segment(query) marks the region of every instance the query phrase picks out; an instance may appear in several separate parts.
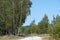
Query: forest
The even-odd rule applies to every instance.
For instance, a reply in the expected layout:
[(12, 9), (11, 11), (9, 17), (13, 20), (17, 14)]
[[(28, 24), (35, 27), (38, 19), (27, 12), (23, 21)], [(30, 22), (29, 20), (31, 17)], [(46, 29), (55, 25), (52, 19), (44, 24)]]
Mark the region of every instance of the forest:
[(41, 21), (36, 25), (35, 22), (35, 20), (32, 21), (30, 25), (26, 26), (22, 26), (23, 24), (24, 22), (25, 24), (25, 20), (28, 15), (30, 15), (30, 9), (33, 3), (29, 0), (17, 0), (19, 1), (15, 0), (0, 0), (0, 36), (5, 35), (14, 35), (27, 34), (39, 34), (37, 35), (44, 34), (49, 34), (53, 36), (55, 39), (56, 37), (60, 38), (60, 16), (59, 15), (55, 16), (53, 16), (53, 20), (50, 22), (52, 23), (50, 23), (47, 15), (45, 14)]
[(35, 21), (34, 19), (29, 26), (22, 26), (20, 32), (22, 34), (50, 34), (50, 35), (54, 37), (52, 38), (58, 38), (56, 37), (60, 38), (60, 16), (58, 14), (55, 18), (53, 15), (53, 20), (52, 20), (50, 24), (49, 21), (49, 20), (47, 15), (44, 15), (44, 16), (40, 22), (39, 22), (36, 26)]
[(18, 31), (21, 26), (25, 21), (26, 17), (30, 14), (30, 9), (32, 2), (31, 4), (30, 0), (17, 0), (19, 1), (15, 0), (0, 0), (0, 35), (13, 34), (13, 35), (18, 34), (19, 34), (19, 31)]

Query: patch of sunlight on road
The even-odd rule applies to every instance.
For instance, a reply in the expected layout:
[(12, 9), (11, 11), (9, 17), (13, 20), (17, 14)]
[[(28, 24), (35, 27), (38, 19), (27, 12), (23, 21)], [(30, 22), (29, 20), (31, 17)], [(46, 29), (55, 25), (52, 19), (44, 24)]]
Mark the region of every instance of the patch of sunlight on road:
[(30, 37), (26, 37), (22, 39), (19, 40), (42, 40), (42, 37), (36, 36), (28, 36)]

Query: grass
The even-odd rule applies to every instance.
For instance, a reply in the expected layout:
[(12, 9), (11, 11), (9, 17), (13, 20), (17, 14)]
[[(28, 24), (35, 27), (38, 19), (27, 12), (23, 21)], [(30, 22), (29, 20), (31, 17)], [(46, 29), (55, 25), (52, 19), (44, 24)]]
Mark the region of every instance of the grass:
[(57, 37), (54, 39), (53, 36), (52, 36), (49, 34), (42, 34), (39, 36), (43, 37), (43, 40), (56, 40), (60, 40), (60, 38)]
[(10, 35), (6, 35), (4, 36), (0, 36), (0, 40), (17, 40), (23, 38), (21, 37)]
[[(13, 36), (13, 35), (5, 35), (5, 36), (0, 36), (0, 40), (17, 40), (23, 38), (23, 37), (19, 37), (19, 36)], [(36, 35), (37, 36), (43, 37), (43, 40), (54, 40), (53, 36), (51, 36), (49, 34), (40, 34), (40, 35)], [(60, 38), (56, 38), (56, 40), (60, 40)], [(35, 34), (34, 34), (35, 35)]]

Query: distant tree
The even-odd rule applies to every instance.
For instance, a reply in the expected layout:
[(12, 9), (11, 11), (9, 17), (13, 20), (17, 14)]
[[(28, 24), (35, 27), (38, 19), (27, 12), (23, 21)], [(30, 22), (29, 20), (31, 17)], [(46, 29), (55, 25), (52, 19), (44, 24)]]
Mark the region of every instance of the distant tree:
[(59, 32), (60, 28), (60, 16), (58, 14), (55, 18), (55, 20), (53, 18), (53, 21), (55, 21), (49, 28), (51, 30), (49, 31), (52, 35), (53, 33), (54, 38), (58, 37), (56, 36), (60, 37), (59, 34), (60, 36), (60, 30)]
[(37, 29), (37, 27), (35, 23), (35, 20), (33, 20), (30, 25), (30, 29), (29, 27), (30, 31), (31, 35), (32, 33), (36, 33)]
[(22, 26), (19, 31), (20, 31), (20, 34), (25, 34), (26, 32), (27, 27), (26, 29), (26, 27)]
[(56, 23), (56, 19), (53, 15), (53, 19), (52, 24), (55, 24)]
[(38, 27), (39, 29), (38, 28), (39, 33), (44, 33), (42, 34), (47, 33), (48, 25), (49, 24), (48, 21), (48, 16), (46, 14), (43, 19), (38, 23)]

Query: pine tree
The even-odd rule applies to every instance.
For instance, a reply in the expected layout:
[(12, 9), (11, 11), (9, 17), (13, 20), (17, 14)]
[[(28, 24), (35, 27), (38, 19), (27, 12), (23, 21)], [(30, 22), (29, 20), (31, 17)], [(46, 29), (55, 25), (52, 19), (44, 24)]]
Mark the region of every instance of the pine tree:
[(38, 23), (38, 25), (39, 31), (38, 29), (39, 33), (47, 33), (48, 25), (49, 24), (48, 21), (48, 16), (46, 14), (43, 19)]

